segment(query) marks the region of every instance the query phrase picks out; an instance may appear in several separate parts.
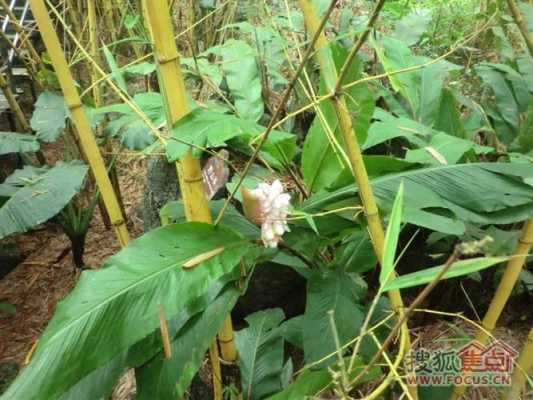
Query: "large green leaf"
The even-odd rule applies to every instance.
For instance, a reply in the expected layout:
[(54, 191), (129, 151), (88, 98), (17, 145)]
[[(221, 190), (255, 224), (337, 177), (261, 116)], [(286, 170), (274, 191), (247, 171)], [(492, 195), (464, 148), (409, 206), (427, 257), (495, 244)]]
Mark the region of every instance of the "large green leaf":
[(236, 109), (239, 116), (245, 119), (253, 121), (258, 121), (264, 113), (264, 107), (262, 97), (262, 86), (257, 65), (254, 49), (244, 41), (240, 40), (231, 39), (226, 41), (223, 45), (209, 49), (208, 52), (214, 53), (222, 56), (222, 69), (224, 73), (229, 90), (233, 96)]
[(33, 152), (38, 151), (40, 146), (38, 141), (35, 136), (13, 132), (0, 132), (0, 155), (12, 153), (18, 153)]
[[(447, 272), (444, 273), (442, 280), (449, 279), (470, 274), (504, 262), (508, 258), (504, 257), (486, 257), (484, 258), (475, 258), (466, 260), (462, 260), (454, 262)], [(442, 270), (445, 266), (437, 266), (394, 278), (387, 283), (384, 288), (385, 291), (397, 289), (402, 289), (422, 285), (431, 282)]]
[(49, 91), (45, 91), (40, 94), (34, 106), (35, 108), (32, 117), (30, 121), (31, 127), (36, 133), (38, 139), (45, 142), (54, 142), (62, 133), (66, 125), (66, 120), (69, 114), (63, 98), (61, 95)]
[(439, 108), (437, 113), (437, 117), (434, 124), (434, 128), (443, 132), (445, 132), (456, 137), (463, 138), (465, 137), (465, 130), (460, 117), (459, 106), (452, 92), (448, 89), (444, 89), (441, 94)]
[[(381, 208), (389, 211), (401, 180), (405, 183), (405, 200), (404, 221), (445, 233), (460, 235), (465, 232), (465, 223), (492, 224), (503, 224), (521, 221), (533, 215), (533, 187), (523, 182), (522, 179), (533, 179), (533, 168), (528, 164), (492, 163), (474, 163), (470, 164), (458, 164), (419, 169), (372, 179), (371, 184)], [(304, 203), (303, 210), (310, 213), (318, 211), (329, 205), (356, 195), (356, 187), (352, 185), (332, 192), (317, 193)]]
[(362, 229), (358, 229), (349, 234), (343, 241), (342, 247), (336, 252), (333, 264), (343, 269), (348, 272), (363, 273), (373, 268), (377, 263), (377, 259), (375, 255), (374, 250), (367, 231)]
[[(338, 144), (344, 149), (344, 142), (332, 102), (328, 101), (319, 105), (322, 116), (316, 115), (306, 136), (302, 152), (302, 171), (306, 185), (313, 192), (323, 189), (339, 178), (344, 171), (349, 169), (345, 159), (339, 153), (338, 148), (333, 146), (328, 135), (328, 126)], [(357, 85), (347, 90), (345, 97), (350, 114), (353, 118), (353, 127), (358, 141), (365, 142), (371, 118), (374, 111), (374, 99), (372, 93), (366, 85)], [(339, 44), (332, 44), (329, 49), (337, 70), (341, 69), (347, 56), (346, 50)], [(352, 82), (361, 76), (362, 63), (359, 59), (355, 59), (345, 78), (343, 83)], [(320, 84), (320, 95), (329, 92), (323, 77)]]
[(171, 400), (181, 398), (201, 365), (206, 351), (238, 298), (239, 292), (234, 286), (230, 286), (213, 302), (201, 313), (193, 317), (178, 333), (171, 344), (172, 357), (168, 361), (162, 353), (136, 371), (137, 389), (137, 399), (167, 399)]
[(46, 167), (41, 167), (25, 166), (21, 169), (15, 170), (12, 174), (8, 176), (2, 184), (0, 184), (0, 197), (9, 197), (28, 184), (34, 183), (38, 181), (39, 176), (44, 174), (50, 170)]
[[(120, 137), (123, 145), (129, 149), (134, 150), (142, 150), (153, 143), (155, 139), (151, 133), (149, 127), (133, 110), (128, 104), (122, 103), (118, 103), (96, 109), (97, 114), (112, 113), (117, 113), (120, 115), (109, 122), (106, 128), (106, 132), (113, 137)], [(138, 93), (133, 97), (133, 101), (146, 115), (156, 126), (166, 121), (163, 99), (159, 92), (148, 92), (146, 93)]]
[(246, 319), (248, 327), (239, 331), (235, 332), (235, 340), (239, 356), (239, 368), (241, 373), (243, 398), (247, 400), (254, 399), (262, 399), (282, 389), (283, 355), (283, 337), (278, 327), (285, 317), (281, 309), (277, 308), (260, 311), (250, 315)]
[(20, 189), (11, 193), (10, 198), (0, 209), (0, 239), (13, 233), (24, 232), (31, 228), (48, 220), (60, 212), (71, 199), (80, 189), (87, 171), (87, 166), (79, 161), (74, 161), (69, 163), (59, 162), (52, 168), (43, 173), (44, 170), (37, 170), (33, 168), (25, 169), (6, 184), (13, 188), (19, 183)]
[(417, 43), (426, 31), (428, 26), (432, 19), (431, 10), (426, 8), (419, 9), (416, 9), (403, 17), (397, 22), (394, 30), (393, 37), (408, 46), (411, 46)]
[[(172, 319), (190, 310), (205, 308), (210, 300), (204, 296), (214, 285), (222, 289), (223, 283), (239, 277), (239, 261), (254, 248), (242, 238), (226, 228), (199, 223), (188, 223), (166, 226), (152, 231), (131, 243), (117, 254), (109, 258), (100, 270), (84, 272), (75, 288), (68, 297), (59, 304), (53, 318), (41, 338), (32, 361), (22, 372), (1, 399), (18, 399), (57, 398), (95, 371), (105, 366), (130, 347), (148, 336), (159, 327), (158, 311), (162, 306), (168, 319)], [(219, 248), (221, 253), (202, 262), (193, 268), (182, 268), (185, 262)]]
[[(176, 161), (185, 155), (188, 150), (188, 143), (193, 144), (193, 154), (200, 155), (203, 147), (216, 147), (225, 146), (228, 141), (235, 138), (240, 138), (247, 143), (262, 133), (267, 129), (252, 121), (245, 120), (234, 115), (226, 114), (200, 109), (195, 109), (177, 122), (172, 129), (172, 136), (167, 144), (166, 151), (167, 157), (170, 162)], [(296, 136), (287, 132), (275, 130), (270, 133), (269, 137), (263, 147), (263, 151), (281, 162), (292, 159), (296, 152)], [(180, 140), (171, 140), (175, 138)]]
[(348, 341), (355, 337), (363, 321), (364, 316), (360, 302), (365, 292), (365, 288), (355, 275), (346, 273), (339, 269), (322, 273), (316, 272), (308, 281), (306, 309), (303, 322), (303, 343), (306, 363), (314, 363), (327, 356), (331, 356), (320, 363), (320, 366), (330, 365), (337, 362), (335, 341), (332, 329), (329, 311), (333, 312), (333, 318), (341, 346), (345, 345)]
[[(231, 228), (250, 240), (256, 240), (260, 238), (260, 228), (252, 223), (241, 214), (230, 204), (224, 214), (221, 220), (221, 224)], [(160, 210), (160, 216), (171, 222), (185, 222), (185, 212), (183, 202), (181, 200), (169, 202)], [(222, 199), (209, 202), (209, 207), (212, 215), (218, 215), (226, 201)]]
[[(398, 40), (390, 37), (383, 36), (379, 41), (374, 41), (374, 47), (385, 72), (390, 73), (417, 65), (417, 63), (410, 50), (405, 44)], [(420, 99), (419, 90), (418, 75), (417, 71), (410, 71), (412, 72), (396, 73), (389, 76), (390, 83), (394, 90), (400, 93), (407, 101), (413, 114), (419, 109)]]

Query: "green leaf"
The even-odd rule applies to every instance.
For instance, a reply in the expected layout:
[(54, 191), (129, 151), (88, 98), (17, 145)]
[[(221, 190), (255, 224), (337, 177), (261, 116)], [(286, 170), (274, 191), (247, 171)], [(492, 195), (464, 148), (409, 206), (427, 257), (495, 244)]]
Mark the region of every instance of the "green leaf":
[(206, 78), (210, 79), (215, 86), (219, 87), (223, 79), (223, 77), (218, 66), (210, 63), (208, 59), (201, 57), (196, 59), (192, 58), (180, 58), (181, 65), (186, 67), (190, 71), (201, 74), (204, 79)]
[(139, 75), (146, 76), (151, 74), (156, 71), (156, 67), (154, 63), (146, 62), (142, 62), (134, 65), (128, 66), (130, 67), (123, 68), (123, 72), (128, 74), (135, 75)]
[(332, 311), (341, 346), (345, 344), (355, 336), (362, 323), (364, 316), (360, 303), (364, 293), (365, 289), (354, 275), (348, 274), (339, 269), (322, 273), (316, 272), (308, 281), (306, 309), (303, 322), (303, 342), (306, 364), (317, 362), (325, 357), (331, 356), (316, 366), (330, 365), (337, 362), (335, 343), (328, 311)]
[(35, 136), (13, 132), (4, 132), (0, 131), (0, 155), (12, 153), (17, 153), (36, 152), (40, 147), (39, 143)]
[(43, 91), (39, 96), (36, 103), (32, 117), (30, 121), (31, 127), (36, 133), (36, 137), (41, 141), (48, 142), (48, 143), (53, 142), (61, 135), (66, 125), (66, 120), (68, 116), (68, 110), (65, 104), (63, 97), (53, 92), (47, 91)]
[[(113, 137), (121, 137), (123, 145), (129, 149), (134, 150), (142, 150), (154, 143), (155, 139), (151, 133), (149, 127), (133, 110), (127, 103), (118, 103), (97, 109), (96, 112), (100, 114), (107, 113), (120, 113), (119, 117), (114, 119), (109, 122), (106, 128), (106, 132)], [(166, 120), (164, 108), (163, 99), (160, 93), (154, 92), (147, 92), (134, 95), (133, 100), (137, 105), (156, 126), (162, 123)]]
[(374, 250), (367, 231), (365, 230), (356, 230), (343, 240), (343, 246), (336, 252), (333, 264), (337, 265), (341, 268), (350, 273), (364, 273), (375, 267), (377, 263), (377, 259), (375, 255)]
[(465, 130), (461, 120), (457, 102), (452, 92), (448, 89), (444, 89), (441, 95), (438, 113), (435, 123), (434, 128), (460, 138), (465, 138)]
[[(338, 147), (333, 146), (328, 134), (328, 127), (341, 148), (344, 149), (342, 136), (335, 111), (331, 101), (321, 102), (319, 106), (321, 114), (316, 116), (306, 136), (302, 152), (302, 171), (306, 185), (313, 192), (323, 189), (339, 178), (346, 170), (350, 171), (346, 160), (340, 155)], [(374, 109), (374, 100), (373, 95), (368, 86), (362, 84), (348, 89), (345, 97), (349, 113), (353, 117), (354, 131), (360, 143), (365, 141)], [(328, 47), (337, 70), (341, 69), (347, 56), (347, 52), (340, 44), (336, 43)], [(351, 82), (361, 77), (362, 64), (360, 60), (356, 58), (342, 83)], [(323, 76), (320, 85), (319, 94), (329, 93)]]
[(515, 99), (512, 88), (506, 80), (504, 73), (500, 71), (492, 65), (488, 63), (483, 63), (475, 66), (475, 71), (482, 79), (494, 92), (496, 103), (499, 111), (506, 122), (515, 127), (518, 126), (519, 116), (518, 106)]
[(236, 109), (239, 116), (245, 119), (253, 121), (258, 121), (264, 113), (264, 106), (262, 98), (262, 87), (254, 51), (252, 47), (242, 40), (229, 39), (223, 45), (212, 48), (206, 52), (222, 55), (222, 69), (224, 73), (229, 90), (233, 96)]
[(31, 184), (33, 182), (37, 182), (39, 176), (44, 174), (48, 171), (48, 167), (42, 167), (24, 166), (23, 169), (19, 169), (15, 170), (12, 174), (8, 176), (2, 184), (0, 184), (0, 197), (10, 197), (27, 184)]
[(404, 184), (401, 182), (398, 189), (391, 212), (384, 242), (383, 257), (379, 278), (380, 285), (381, 289), (391, 278), (394, 274), (395, 260), (401, 225), (404, 194)]
[(123, 72), (118, 65), (113, 55), (109, 49), (104, 42), (103, 46), (103, 50), (106, 61), (111, 71), (112, 78), (118, 86), (124, 93), (128, 93), (127, 85), (124, 77)]
[[(48, 220), (60, 212), (71, 199), (80, 189), (88, 169), (86, 165), (78, 161), (74, 161), (69, 163), (59, 162), (52, 168), (43, 173), (35, 169), (24, 170), (16, 177), (23, 182), (19, 190), (12, 193), (10, 198), (0, 209), (0, 239), (13, 233), (24, 232), (31, 228)], [(12, 188), (17, 182), (13, 180), (9, 184)]]
[(471, 150), (476, 154), (487, 154), (493, 152), (494, 148), (487, 146), (481, 146), (469, 140), (462, 139), (445, 133), (440, 132), (433, 136), (426, 147), (420, 149), (408, 150), (404, 158), (410, 162), (423, 163), (437, 165), (444, 164), (436, 159), (433, 152), (436, 152), (444, 158), (445, 164), (457, 164), (465, 154)]
[(529, 152), (533, 150), (533, 102), (531, 102), (526, 112), (525, 119), (521, 122), (518, 137), (518, 142), (523, 152), (525, 153)]
[[(221, 224), (230, 228), (244, 236), (250, 240), (256, 240), (260, 238), (261, 231), (259, 227), (253, 224), (241, 214), (230, 204), (228, 207), (221, 220)], [(182, 200), (178, 201), (171, 201), (161, 208), (160, 213), (161, 218), (166, 219), (171, 222), (185, 222), (185, 212)], [(226, 201), (222, 199), (209, 202), (209, 208), (212, 215), (216, 216), (221, 210)]]
[(248, 327), (239, 331), (235, 332), (235, 341), (239, 355), (239, 367), (241, 374), (243, 399), (262, 399), (282, 389), (281, 380), (283, 369), (283, 338), (278, 327), (285, 317), (281, 309), (277, 308), (257, 312), (246, 317)]
[[(219, 113), (198, 108), (189, 113), (175, 124), (171, 132), (172, 136), (167, 144), (166, 152), (169, 162), (177, 161), (187, 153), (189, 147), (185, 142), (193, 145), (193, 154), (198, 156), (202, 153), (201, 148), (218, 147), (225, 146), (228, 141), (238, 138), (248, 143), (267, 129), (252, 121), (246, 120), (233, 115)], [(296, 152), (296, 136), (290, 133), (276, 130), (270, 133), (269, 137), (263, 147), (264, 153), (268, 153), (272, 157), (284, 163), (285, 156), (289, 160), (293, 158)], [(183, 143), (172, 138), (180, 139)], [(284, 156), (280, 154), (282, 151)]]
[[(42, 336), (31, 363), (26, 367), (4, 395), (4, 399), (57, 398), (83, 379), (114, 359), (131, 346), (139, 342), (159, 328), (158, 309), (162, 306), (169, 320), (185, 313), (204, 308), (209, 304), (205, 294), (215, 286), (222, 288), (224, 284), (240, 276), (238, 266), (242, 257), (256, 248), (228, 229), (200, 223), (187, 223), (167, 226), (152, 231), (133, 241), (118, 253), (107, 260), (101, 270), (84, 271), (75, 289), (58, 306), (55, 314)], [(182, 269), (182, 265), (192, 258), (223, 247), (223, 252), (193, 268)]]
[(213, 302), (201, 313), (193, 317), (178, 333), (171, 343), (171, 359), (167, 360), (162, 353), (157, 356), (147, 364), (136, 370), (137, 392), (137, 399), (167, 399), (172, 400), (182, 398), (203, 361), (205, 353), (215, 338), (218, 331), (237, 300), (240, 292), (234, 287), (230, 286)]
[[(396, 71), (417, 65), (417, 63), (410, 50), (405, 44), (398, 40), (390, 37), (383, 36), (378, 42), (374, 40), (374, 47), (386, 73), (390, 73)], [(411, 110), (414, 114), (419, 108), (420, 101), (418, 89), (419, 87), (416, 70), (411, 72), (397, 73), (389, 76), (390, 82), (394, 90), (400, 93), (408, 102)]]
[(397, 22), (393, 33), (393, 37), (403, 43), (407, 46), (411, 46), (417, 43), (426, 31), (428, 26), (432, 19), (431, 10), (426, 8), (422, 8), (420, 9), (416, 9), (403, 17)]
[[(485, 269), (494, 265), (499, 264), (507, 260), (507, 257), (486, 257), (482, 258), (476, 258), (465, 260), (455, 261), (442, 278), (442, 280), (463, 276)], [(426, 284), (432, 281), (444, 267), (444, 265), (439, 266), (426, 269), (398, 277), (389, 281), (383, 288), (384, 291), (407, 288)]]
[[(533, 179), (533, 170), (528, 164), (508, 163), (471, 163), (440, 166), (407, 171), (402, 173), (371, 179), (371, 185), (381, 208), (386, 211), (391, 209), (393, 199), (402, 180), (405, 185), (405, 200), (404, 221), (445, 233), (459, 235), (465, 231), (465, 223), (490, 224), (504, 224), (522, 221), (533, 215), (533, 188), (522, 180)], [(322, 192), (314, 195), (304, 203), (302, 210), (309, 213), (319, 212), (329, 205), (356, 196), (356, 188), (351, 185), (333, 192)]]
[(16, 314), (16, 306), (10, 303), (0, 301), (0, 312), (3, 312), (12, 315)]

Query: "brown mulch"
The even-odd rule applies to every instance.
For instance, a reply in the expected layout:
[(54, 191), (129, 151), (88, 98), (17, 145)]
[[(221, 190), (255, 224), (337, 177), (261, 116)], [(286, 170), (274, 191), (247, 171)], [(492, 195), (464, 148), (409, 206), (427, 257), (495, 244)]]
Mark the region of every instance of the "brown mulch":
[[(80, 272), (73, 264), (70, 249), (70, 242), (57, 224), (48, 223), (40, 228), (27, 233), (10, 237), (9, 241), (19, 244), (25, 260), (0, 281), (0, 300), (13, 304), (16, 308), (16, 314), (0, 313), (0, 363), (13, 362), (22, 365), (53, 314), (56, 304), (67, 295), (77, 282)], [(135, 213), (142, 197), (145, 175), (144, 160), (137, 156), (124, 155), (119, 158), (117, 169), (131, 237), (138, 237), (142, 231), (141, 222)], [(112, 229), (108, 229), (104, 226), (98, 207), (87, 236), (84, 259), (87, 266), (97, 268), (105, 258), (117, 252), (120, 247)]]

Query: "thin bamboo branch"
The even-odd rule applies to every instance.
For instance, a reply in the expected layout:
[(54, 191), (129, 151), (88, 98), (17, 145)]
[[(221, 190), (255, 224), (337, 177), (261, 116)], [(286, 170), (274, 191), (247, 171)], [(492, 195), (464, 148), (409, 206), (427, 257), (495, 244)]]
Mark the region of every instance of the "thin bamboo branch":
[(32, 11), (40, 30), (41, 36), (45, 44), (56, 73), (65, 98), (66, 103), (71, 113), (79, 140), (92, 171), (115, 230), (116, 235), (121, 246), (125, 246), (129, 241), (129, 234), (120, 207), (109, 178), (106, 167), (95, 139), (71, 74), (65, 58), (57, 35), (43, 0), (30, 0)]
[[(333, 104), (344, 140), (350, 163), (360, 195), (368, 225), (368, 229), (374, 249), (379, 261), (383, 260), (384, 242), (385, 236), (376, 201), (370, 183), (356, 135), (353, 129), (352, 120), (342, 93), (337, 93), (332, 99)], [(316, 57), (321, 69), (327, 89), (331, 91), (335, 90), (338, 75), (333, 60), (327, 50), (328, 43), (325, 34), (321, 33), (315, 45)], [(319, 20), (314, 7), (309, 0), (299, 0), (300, 7), (303, 12), (306, 25), (311, 34), (316, 34)], [(388, 292), (392, 308), (398, 313), (399, 319), (403, 321), (401, 328), (405, 333), (404, 339), (407, 340), (407, 347), (409, 347), (409, 341), (408, 328), (403, 313), (403, 302), (399, 290), (392, 290)], [(418, 399), (416, 386), (410, 386), (410, 394), (414, 399)]]
[(519, 358), (516, 364), (512, 377), (512, 381), (511, 385), (503, 395), (501, 400), (519, 400), (521, 392), (524, 390), (526, 383), (526, 379), (529, 372), (533, 367), (533, 327), (529, 333)]
[[(521, 236), (515, 249), (513, 254), (508, 262), (504, 273), (492, 300), (482, 322), (483, 329), (477, 333), (475, 340), (483, 344), (487, 342), (490, 334), (494, 329), (502, 312), (510, 297), (525, 263), (526, 258), (530, 251), (533, 244), (533, 219), (529, 219), (524, 225)], [(450, 399), (457, 400), (466, 392), (466, 386), (456, 386)]]
[(514, 0), (507, 0), (507, 4), (515, 22), (519, 29), (526, 43), (528, 49), (531, 56), (533, 56), (533, 39), (529, 32), (528, 26), (518, 6)]

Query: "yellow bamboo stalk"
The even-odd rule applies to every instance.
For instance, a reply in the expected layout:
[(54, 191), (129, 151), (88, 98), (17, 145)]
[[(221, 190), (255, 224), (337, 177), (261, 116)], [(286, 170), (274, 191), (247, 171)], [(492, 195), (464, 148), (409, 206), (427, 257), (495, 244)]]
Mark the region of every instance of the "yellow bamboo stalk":
[(101, 5), (104, 18), (104, 22), (108, 31), (110, 38), (113, 43), (117, 41), (117, 34), (113, 17), (113, 13), (112, 2), (108, 0), (102, 0)]
[(65, 98), (66, 103), (71, 113), (77, 135), (81, 146), (93, 173), (112, 223), (117, 237), (121, 246), (125, 246), (129, 241), (129, 234), (117, 199), (109, 178), (106, 167), (93, 134), (88, 120), (61, 47), (59, 40), (43, 0), (30, 0), (31, 8), (55, 71)]
[[(374, 196), (363, 159), (360, 147), (357, 141), (352, 122), (344, 97), (341, 93), (337, 93), (332, 97), (332, 101), (343, 137), (351, 166), (358, 188), (367, 221), (370, 236), (374, 250), (380, 261), (383, 257), (385, 235)], [(327, 51), (328, 42), (325, 33), (321, 34), (315, 45), (316, 52), (315, 57), (323, 74), (328, 90), (334, 91), (338, 75), (333, 61)], [(306, 26), (311, 34), (317, 32), (320, 22), (314, 7), (309, 0), (298, 0), (303, 13)], [(404, 305), (399, 290), (390, 290), (388, 294), (392, 307), (402, 318)], [(403, 324), (402, 328), (408, 349), (410, 347), (407, 323)], [(418, 399), (416, 386), (408, 386), (412, 399)]]
[(525, 389), (527, 375), (533, 368), (533, 327), (530, 331), (523, 348), (520, 356), (516, 364), (512, 377), (512, 382), (510, 388), (502, 395), (502, 400), (518, 400), (522, 391)]
[[(166, 99), (168, 125), (171, 126), (189, 112), (185, 86), (179, 60), (179, 56), (173, 35), (172, 24), (166, 0), (154, 0), (145, 3), (148, 19), (152, 34), (155, 49), (154, 53), (158, 64), (158, 75), (162, 92)], [(185, 157), (176, 164), (186, 217), (190, 221), (212, 222), (208, 201), (205, 194), (201, 166), (199, 160), (194, 157), (190, 148)], [(235, 361), (237, 356), (236, 350), (233, 338), (232, 319), (228, 316), (219, 334), (222, 357), (228, 361)], [(214, 378), (215, 387), (221, 383)], [(219, 359), (213, 358), (212, 362), (217, 363)], [(214, 370), (221, 367), (213, 365)]]
[[(488, 341), (490, 334), (494, 329), (502, 312), (510, 297), (525, 263), (526, 258), (530, 251), (533, 244), (533, 219), (529, 219), (524, 225), (521, 236), (515, 249), (513, 254), (507, 263), (507, 266), (492, 300), (481, 324), (483, 329), (478, 331), (475, 340), (484, 344)], [(450, 399), (457, 400), (466, 392), (466, 386), (456, 386)]]
[(11, 25), (13, 26), (15, 30), (20, 36), (22, 45), (27, 49), (31, 59), (33, 60), (36, 66), (40, 69), (44, 69), (44, 65), (38, 53), (33, 45), (29, 39), (27, 34), (23, 28), (19, 23), (16, 17), (9, 7), (6, 0), (0, 0), (0, 4), (6, 13), (10, 20)]

